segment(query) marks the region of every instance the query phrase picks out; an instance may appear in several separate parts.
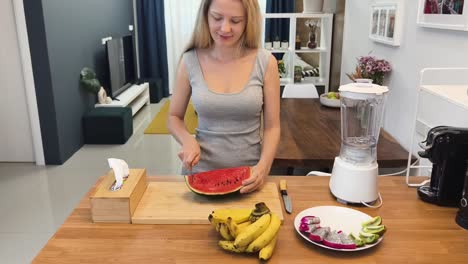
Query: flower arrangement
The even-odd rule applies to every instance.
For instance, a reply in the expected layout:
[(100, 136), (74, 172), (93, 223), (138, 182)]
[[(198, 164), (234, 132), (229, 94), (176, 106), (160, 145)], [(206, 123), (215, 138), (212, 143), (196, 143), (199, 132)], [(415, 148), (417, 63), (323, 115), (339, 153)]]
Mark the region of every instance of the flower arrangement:
[(355, 72), (347, 75), (352, 81), (356, 81), (356, 79), (372, 79), (374, 84), (382, 85), (384, 80), (385, 75), (390, 72), (391, 72), (392, 68), (389, 62), (383, 59), (378, 59), (373, 56), (362, 56), (357, 59), (358, 63), (356, 67)]
[(306, 21), (305, 20), (305, 25), (310, 28), (311, 31), (315, 32), (318, 27), (319, 23), (319, 22), (320, 21), (311, 19)]

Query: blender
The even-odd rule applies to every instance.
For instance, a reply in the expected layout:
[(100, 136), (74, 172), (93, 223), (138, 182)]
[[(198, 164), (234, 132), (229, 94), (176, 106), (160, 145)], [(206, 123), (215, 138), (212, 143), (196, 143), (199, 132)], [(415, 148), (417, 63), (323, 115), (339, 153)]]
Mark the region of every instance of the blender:
[(372, 207), (369, 203), (375, 202), (381, 196), (378, 192), (377, 180), (378, 174), (378, 165), (376, 160), (377, 152), (377, 144), (379, 137), (386, 95), (388, 91), (387, 87), (369, 83), (351, 83), (339, 87), (341, 106), (341, 148), (339, 156), (335, 158), (329, 185), (332, 194), (336, 197), (339, 202), (346, 203), (360, 203)]

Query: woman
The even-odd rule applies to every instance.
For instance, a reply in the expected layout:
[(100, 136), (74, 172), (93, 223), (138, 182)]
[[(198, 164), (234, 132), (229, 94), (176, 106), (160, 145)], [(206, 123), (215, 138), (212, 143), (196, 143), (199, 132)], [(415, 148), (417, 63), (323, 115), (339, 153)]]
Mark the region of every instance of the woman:
[[(168, 125), (171, 133), (182, 146), (179, 156), (183, 163), (183, 174), (200, 172), (209, 170), (241, 166), (252, 166), (251, 177), (243, 182), (241, 193), (251, 192), (261, 187), (269, 173), (278, 145), (280, 133), (279, 104), (279, 79), (276, 59), (267, 51), (259, 48), (261, 17), (257, 0), (202, 0), (191, 41), (179, 64), (169, 112)], [(190, 135), (183, 122), (186, 109), (191, 98), (199, 119), (196, 137)]]

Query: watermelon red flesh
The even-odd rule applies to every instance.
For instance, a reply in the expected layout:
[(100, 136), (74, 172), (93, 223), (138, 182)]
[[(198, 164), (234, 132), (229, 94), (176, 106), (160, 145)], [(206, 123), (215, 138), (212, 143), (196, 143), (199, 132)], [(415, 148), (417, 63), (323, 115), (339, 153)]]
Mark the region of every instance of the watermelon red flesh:
[(242, 186), (242, 181), (243, 181), (250, 177), (250, 167), (236, 167), (232, 168), (213, 170), (185, 176), (185, 179), (188, 187), (194, 192), (199, 194), (208, 195), (222, 195), (232, 193), (238, 191)]

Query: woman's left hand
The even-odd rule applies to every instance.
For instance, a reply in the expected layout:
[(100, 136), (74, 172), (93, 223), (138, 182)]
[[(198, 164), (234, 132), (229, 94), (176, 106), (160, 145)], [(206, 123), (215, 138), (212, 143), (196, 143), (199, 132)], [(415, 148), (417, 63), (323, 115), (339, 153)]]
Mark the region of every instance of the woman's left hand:
[(251, 172), (251, 176), (247, 179), (242, 182), (243, 187), (240, 189), (240, 193), (249, 193), (254, 191), (258, 189), (263, 185), (266, 180), (267, 175), (269, 171), (269, 169), (264, 166), (257, 164), (256, 166), (252, 167)]

